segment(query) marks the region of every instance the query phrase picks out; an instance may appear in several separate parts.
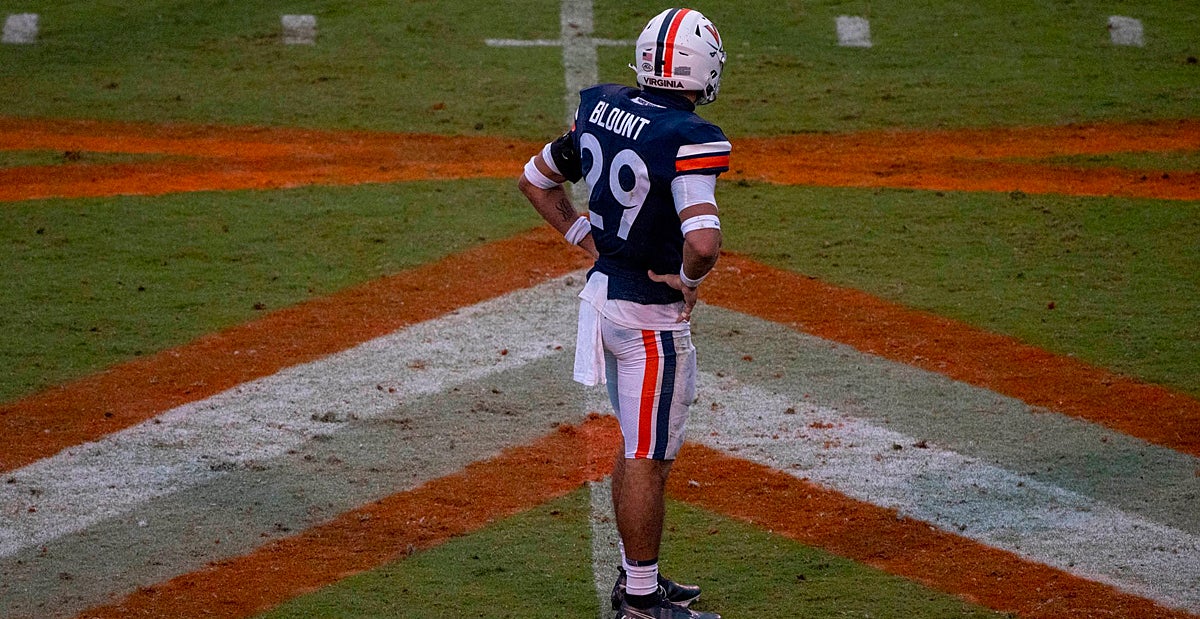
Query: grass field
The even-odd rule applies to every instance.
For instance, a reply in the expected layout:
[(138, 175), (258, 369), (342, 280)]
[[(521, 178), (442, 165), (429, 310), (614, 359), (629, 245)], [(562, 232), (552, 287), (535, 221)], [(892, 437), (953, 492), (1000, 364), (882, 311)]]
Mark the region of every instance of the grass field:
[[(186, 194), (156, 198), (120, 197), (89, 200), (48, 200), (6, 205), (2, 262), (10, 266), (1, 298), (20, 331), (9, 330), (1, 359), (11, 369), (0, 388), (0, 398), (12, 399), (129, 359), (183, 343), (212, 331), (249, 320), (267, 310), (283, 307), (426, 262), (483, 241), (497, 239), (535, 225), (535, 215), (520, 206), (504, 181), (475, 181), (329, 189), (310, 188), (287, 191)], [(492, 202), (487, 219), (473, 216), (479, 203)]]
[[(563, 63), (556, 47), (492, 48), (486, 38), (555, 39), (560, 33), (559, 2), (524, 0), (497, 5), (481, 1), (313, 2), (0, 0), (0, 13), (36, 12), (42, 27), (37, 45), (0, 45), (0, 117), (361, 130), (546, 140), (563, 131)], [(18, 201), (0, 204), (0, 390), (0, 405), (21, 399), (291, 307), (503, 239), (540, 224), (508, 179), (477, 178), (364, 185)], [(766, 264), (951, 319), (1194, 398), (1200, 397), (1200, 201), (784, 185), (738, 180), (718, 186), (727, 249)], [(700, 111), (723, 127), (734, 142), (753, 137), (1196, 118), (1200, 91), (1200, 12), (1176, 2), (873, 2), (792, 0), (731, 3), (704, 1), (694, 3), (720, 27), (730, 56), (719, 102)], [(264, 616), (587, 616), (595, 610), (585, 492), (578, 493), (287, 603)], [(669, 560), (706, 586), (708, 606), (735, 616), (988, 617), (994, 611), (867, 565), (789, 540), (742, 521), (676, 502)], [(1117, 168), (1156, 174), (1200, 174), (1200, 144), (1170, 152), (1057, 157), (1039, 163), (1078, 169)], [(155, 155), (7, 148), (0, 151), (0, 169), (140, 163), (159, 159)], [(639, 5), (604, 0), (594, 3), (595, 37), (629, 40), (665, 3)], [(278, 39), (280, 14), (316, 14), (319, 32), (316, 46), (283, 46)], [(859, 14), (871, 20), (874, 48), (836, 47), (834, 17)], [(1112, 14), (1135, 16), (1146, 24), (1146, 47), (1117, 47), (1110, 44), (1105, 20)], [(630, 82), (626, 47), (598, 49), (601, 80)], [(1195, 478), (1180, 481), (1183, 501), (1200, 497)]]
[[(582, 491), (425, 554), (356, 577), (312, 595), (298, 599), (262, 616), (273, 619), (291, 617), (392, 617), (414, 615), (414, 607), (439, 616), (581, 617), (591, 615), (595, 600), (588, 590), (592, 576), (587, 544), (588, 493)], [(676, 530), (683, 533), (663, 560), (676, 565), (709, 566), (691, 576), (703, 585), (723, 590), (708, 607), (737, 605), (743, 615), (827, 617), (849, 616), (898, 617), (917, 609), (921, 616), (976, 618), (1001, 616), (876, 570), (866, 569), (829, 553), (778, 539), (754, 527), (673, 502), (668, 517)], [(551, 591), (555, 594), (531, 599), (522, 591)], [(527, 571), (516, 567), (527, 562), (540, 568)], [(499, 615), (479, 609), (505, 609)], [(398, 586), (404, 595), (395, 595)]]
[[(33, 46), (3, 46), (1, 75), (13, 95), (0, 102), (0, 114), (477, 133), (544, 138), (560, 130), (561, 70), (556, 49), (496, 49), (478, 45), (487, 36), (553, 38), (558, 7), (549, 1), (496, 14), (464, 4), (404, 3), (366, 7), (334, 2), (311, 8), (320, 21), (321, 43), (314, 47), (277, 45), (276, 29), (284, 4), (256, 4), (254, 9), (218, 2), (178, 4), (81, 2), (26, 6), (42, 14), (43, 42)], [(724, 98), (707, 112), (733, 136), (875, 128), (1058, 124), (1093, 120), (1188, 117), (1198, 93), (1197, 66), (1188, 64), (1200, 17), (1176, 12), (1172, 3), (1141, 3), (1151, 34), (1146, 48), (1116, 48), (1106, 43), (1105, 14), (1084, 5), (977, 3), (969, 12), (956, 5), (916, 5), (875, 14), (877, 48), (843, 49), (831, 44), (833, 15), (884, 9), (851, 3), (764, 3), (758, 12), (708, 8), (729, 38), (731, 54)], [(933, 205), (954, 212), (1000, 213), (1015, 205), (1028, 216), (1007, 219), (1003, 251), (1037, 266), (996, 268), (986, 255), (953, 259), (967, 249), (953, 245), (974, 236), (979, 222), (957, 217), (930, 218), (924, 194), (875, 197), (893, 229), (921, 229), (921, 239), (862, 233), (867, 220), (836, 204), (858, 200), (852, 192), (786, 198), (778, 204), (790, 214), (825, 207), (831, 216), (753, 222), (752, 215), (733, 234), (773, 234), (782, 239), (836, 243), (851, 239), (861, 251), (889, 264), (912, 259), (924, 265), (890, 275), (798, 254), (787, 266), (975, 323), (1196, 394), (1200, 339), (1187, 308), (1194, 307), (1197, 222), (1196, 204), (1163, 204), (1165, 218), (1130, 227), (1128, 219), (1077, 221), (1078, 206), (1065, 202), (1057, 222), (1030, 216), (1034, 206), (997, 201), (978, 209), (972, 195), (939, 196)], [(273, 286), (324, 291), (351, 283), (350, 279), (319, 281), (339, 270), (362, 281), (377, 273), (356, 263), (364, 233), (347, 231), (320, 259), (338, 265), (288, 269)], [(22, 236), (79, 226), (78, 206), (38, 203), (32, 220), (20, 208), (6, 210), (9, 247), (20, 252)], [(84, 229), (79, 234), (105, 244), (92, 251), (132, 257), (142, 265), (122, 267), (123, 279), (152, 279), (145, 270), (170, 259), (172, 249), (127, 236), (111, 236)], [(120, 355), (73, 363), (73, 352), (48, 350), (39, 354), (46, 378), (12, 377), (21, 382), (0, 388), (9, 397), (113, 363)], [(36, 334), (78, 350), (67, 334), (87, 321), (66, 316), (13, 332), (0, 349), (9, 360), (20, 354)], [(619, 38), (638, 29), (653, 9), (626, 12), (622, 5), (600, 3), (596, 8), (597, 35)], [(1105, 273), (1104, 261), (1148, 246), (1149, 272)], [(244, 290), (262, 285), (256, 264), (232, 265), (209, 263)], [(1069, 335), (1098, 315), (1121, 321), (1122, 338)], [(1001, 301), (940, 280), (939, 262), (986, 291), (1019, 288)], [(160, 347), (250, 316), (244, 313), (215, 323), (203, 319), (178, 334), (165, 333)], [(625, 60), (617, 50), (600, 50), (603, 79), (626, 80)], [(25, 279), (31, 285), (102, 284), (83, 273), (60, 272), (52, 278)], [(1042, 309), (1066, 285), (1090, 298), (1088, 304), (1064, 303), (1049, 317)], [(529, 224), (535, 221), (497, 184), (498, 210)], [(735, 216), (761, 208), (740, 191), (723, 200)], [(386, 211), (395, 199), (376, 193), (351, 199), (359, 207)], [(288, 262), (304, 264), (297, 245), (267, 241)], [(83, 315), (123, 313), (98, 294)], [(119, 201), (86, 208), (98, 218), (121, 216)], [(164, 228), (183, 229), (187, 224), (165, 211), (154, 214)], [(1195, 170), (1195, 152), (1159, 167)], [(170, 323), (193, 320), (176, 305), (150, 305), (168, 310)], [(774, 250), (735, 242), (730, 248), (770, 258)], [(1063, 262), (1064, 240), (1089, 247)], [(1164, 361), (1146, 358), (1146, 351), (1163, 351), (1168, 367), (1148, 368)], [(19, 281), (13, 296), (35, 298), (48, 292), (21, 289)], [(128, 353), (155, 347), (139, 342), (115, 347)], [(1164, 225), (1178, 235), (1174, 240), (1156, 235)], [(1155, 212), (1154, 206), (1133, 205), (1132, 213)], [(1173, 312), (1157, 296), (1175, 298)], [(1041, 288), (1034, 299), (1018, 291)], [(428, 231), (409, 228), (418, 239)]]

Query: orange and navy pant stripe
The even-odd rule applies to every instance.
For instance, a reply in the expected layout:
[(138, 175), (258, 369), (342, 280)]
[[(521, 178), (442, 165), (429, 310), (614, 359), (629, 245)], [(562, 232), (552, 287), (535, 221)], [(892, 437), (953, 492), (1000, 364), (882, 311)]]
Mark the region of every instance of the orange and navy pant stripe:
[(676, 358), (673, 332), (642, 330), (641, 335), (646, 358), (638, 416), (638, 441), (634, 458), (666, 459), (670, 433), (672, 405), (675, 394)]

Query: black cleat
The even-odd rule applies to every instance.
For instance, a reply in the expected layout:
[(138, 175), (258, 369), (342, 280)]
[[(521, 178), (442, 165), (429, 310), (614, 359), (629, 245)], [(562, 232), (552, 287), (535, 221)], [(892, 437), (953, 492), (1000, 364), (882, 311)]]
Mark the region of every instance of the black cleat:
[[(700, 587), (695, 585), (685, 585), (677, 583), (659, 574), (658, 578), (659, 592), (662, 597), (673, 603), (686, 608), (692, 603), (699, 599), (701, 592)], [(619, 574), (611, 594), (612, 610), (618, 610), (624, 600), (626, 585), (627, 573), (623, 568), (619, 568)]]
[(665, 599), (660, 598), (659, 603), (651, 608), (643, 609), (632, 606), (624, 598), (616, 611), (615, 619), (721, 619), (720, 615), (706, 612), (702, 613), (694, 611)]

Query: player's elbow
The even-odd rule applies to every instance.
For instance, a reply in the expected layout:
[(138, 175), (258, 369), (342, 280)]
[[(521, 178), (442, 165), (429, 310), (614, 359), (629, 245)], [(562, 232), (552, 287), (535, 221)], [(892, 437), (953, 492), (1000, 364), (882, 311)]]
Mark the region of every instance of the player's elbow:
[(532, 202), (536, 200), (539, 194), (542, 190), (537, 187), (522, 173), (517, 180), (517, 184), (518, 190)]
[(710, 228), (691, 231), (685, 238), (685, 242), (690, 252), (703, 260), (714, 263), (719, 256), (722, 243), (722, 236), (719, 229)]

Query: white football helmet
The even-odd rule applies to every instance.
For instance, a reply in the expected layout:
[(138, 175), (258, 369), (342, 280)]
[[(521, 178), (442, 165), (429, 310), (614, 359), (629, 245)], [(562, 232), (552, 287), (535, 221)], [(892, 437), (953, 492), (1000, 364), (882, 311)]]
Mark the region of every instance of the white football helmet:
[(668, 90), (695, 91), (699, 92), (698, 105), (710, 103), (716, 99), (719, 91), (721, 75), (726, 58), (722, 40), (715, 26), (700, 12), (684, 8), (673, 8), (662, 12), (650, 21), (636, 40), (635, 62), (629, 66), (636, 71), (638, 85)]

